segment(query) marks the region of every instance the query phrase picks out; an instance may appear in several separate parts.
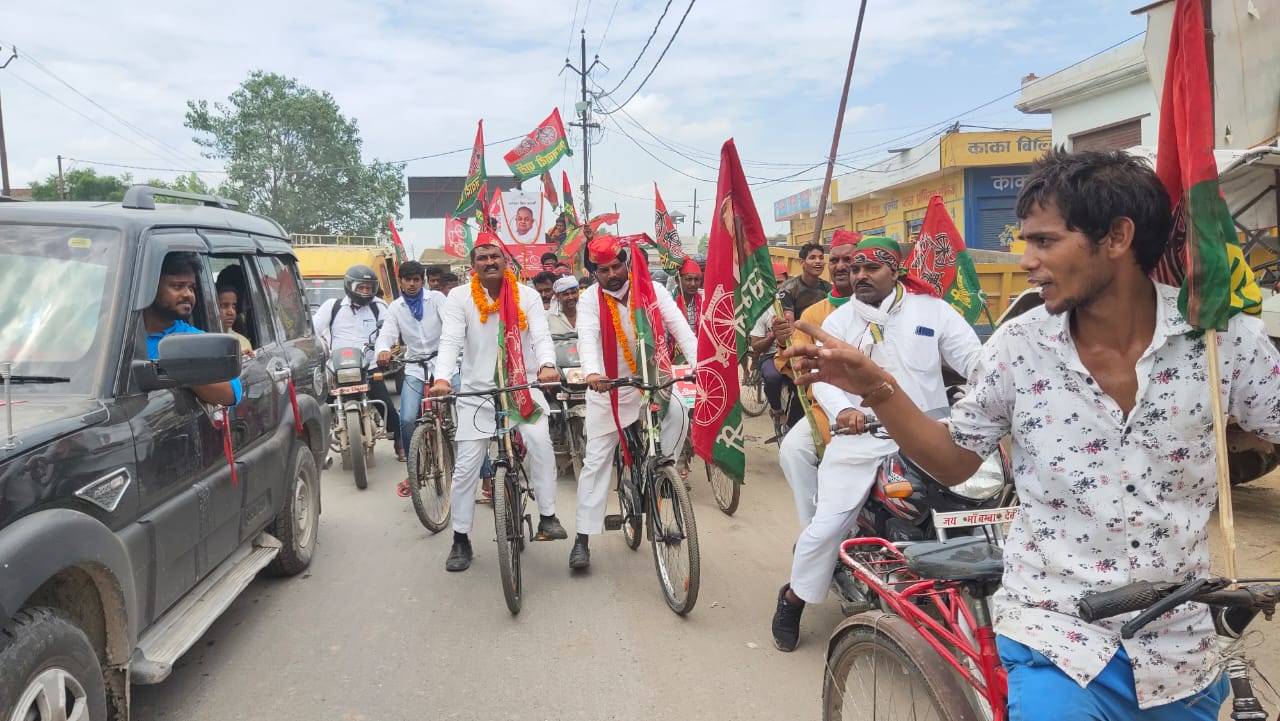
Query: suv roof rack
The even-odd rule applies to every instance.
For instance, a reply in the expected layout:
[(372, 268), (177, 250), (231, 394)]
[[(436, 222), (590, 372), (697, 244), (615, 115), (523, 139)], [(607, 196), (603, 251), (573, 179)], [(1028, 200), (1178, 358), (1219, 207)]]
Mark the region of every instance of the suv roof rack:
[(237, 209), (240, 205), (235, 201), (210, 194), (198, 194), (172, 190), (144, 185), (132, 185), (123, 197), (122, 207), (132, 209), (155, 210), (155, 196), (159, 196), (198, 201), (204, 206), (225, 209)]

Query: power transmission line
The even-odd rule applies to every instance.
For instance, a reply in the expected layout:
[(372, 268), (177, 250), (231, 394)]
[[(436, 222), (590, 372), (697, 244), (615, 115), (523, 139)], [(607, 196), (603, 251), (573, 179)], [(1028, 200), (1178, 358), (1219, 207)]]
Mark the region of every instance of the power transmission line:
[(654, 73), (661, 63), (667, 53), (678, 36), (683, 25), (694, 5), (697, 0), (691, 0), (688, 6), (667, 44), (649, 72), (635, 89), (629, 97), (615, 108), (615, 111), (625, 106), (637, 95)]
[(635, 69), (647, 50), (656, 33), (661, 25), (672, 3), (672, 0), (667, 0), (666, 4), (658, 20), (645, 43), (630, 67), (616, 86), (611, 90), (604, 93), (605, 95), (609, 95), (617, 91)]
[(602, 36), (595, 52), (597, 56), (603, 46), (613, 20), (618, 4), (618, 0), (614, 0), (612, 8)]

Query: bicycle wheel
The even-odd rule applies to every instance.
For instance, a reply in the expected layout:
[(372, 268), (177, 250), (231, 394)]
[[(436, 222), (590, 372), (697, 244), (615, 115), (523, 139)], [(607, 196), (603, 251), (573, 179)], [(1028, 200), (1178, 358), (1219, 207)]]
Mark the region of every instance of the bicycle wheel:
[(521, 607), (522, 585), (520, 555), (523, 545), (522, 529), (519, 515), (520, 509), (519, 490), (516, 485), (515, 475), (499, 464), (495, 469), (493, 505), (500, 577), (506, 604), (513, 615), (519, 613)]
[(353, 409), (346, 412), (345, 419), (347, 436), (350, 449), (349, 453), (356, 487), (361, 490), (366, 489), (368, 484), (366, 463), (367, 456), (364, 450), (360, 412)]
[[(847, 631), (832, 651), (823, 686), (823, 721), (968, 721), (977, 718), (962, 689), (958, 674), (938, 655), (929, 653), (916, 660), (888, 633), (875, 625), (859, 625)], [(913, 634), (918, 632), (903, 623), (902, 633)]]
[(451, 485), (453, 465), (452, 446), (438, 424), (433, 422), (418, 423), (413, 433), (407, 461), (408, 480), (414, 509), (421, 523), (432, 533), (438, 533), (448, 525), (451, 509)]
[(721, 511), (728, 515), (732, 515), (736, 512), (740, 500), (741, 484), (736, 482), (712, 463), (704, 462), (705, 470), (717, 504)]
[(616, 482), (615, 487), (618, 498), (619, 512), (622, 517), (622, 530), (625, 542), (628, 548), (634, 551), (638, 548), (642, 539), (641, 526), (642, 511), (637, 505), (632, 494), (627, 491), (625, 473), (629, 472), (623, 462), (620, 448), (615, 451), (614, 465)]
[(692, 610), (697, 600), (700, 578), (700, 560), (696, 526), (692, 506), (683, 483), (669, 464), (655, 469), (649, 504), (649, 533), (657, 572), (664, 597), (669, 607), (678, 615), (685, 615)]
[(749, 366), (739, 365), (739, 372), (741, 380), (740, 401), (743, 413), (750, 417), (758, 417), (769, 407), (764, 391), (764, 381), (758, 366), (754, 361), (748, 361)]

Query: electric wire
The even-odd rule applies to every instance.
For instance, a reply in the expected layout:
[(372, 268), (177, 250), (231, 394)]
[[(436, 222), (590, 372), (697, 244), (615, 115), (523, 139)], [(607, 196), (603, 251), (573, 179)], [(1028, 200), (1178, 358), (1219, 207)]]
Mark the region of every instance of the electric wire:
[[(660, 65), (676, 39), (696, 1), (697, 0), (690, 0), (689, 6), (686, 9), (667, 44), (646, 76), (641, 81), (628, 98), (617, 106), (615, 110), (625, 106), (633, 99), (635, 98)], [(600, 111), (604, 114), (608, 114), (613, 111), (606, 112)]]

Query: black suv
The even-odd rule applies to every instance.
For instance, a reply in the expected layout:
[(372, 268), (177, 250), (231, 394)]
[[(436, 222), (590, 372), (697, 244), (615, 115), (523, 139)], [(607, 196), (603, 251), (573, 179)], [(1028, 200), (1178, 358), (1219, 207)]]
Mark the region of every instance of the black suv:
[[(129, 683), (157, 683), (263, 568), (283, 576), (306, 569), (316, 544), (320, 506), (319, 470), (328, 440), (323, 349), (313, 332), (294, 254), (283, 229), (272, 220), (237, 212), (223, 199), (134, 186), (120, 204), (0, 202), (0, 376), (7, 376), (0, 404), (0, 718), (128, 719)], [(142, 312), (155, 301), (163, 261), (176, 252), (196, 265), (196, 297), (187, 323), (216, 335), (172, 334), (160, 341), (156, 361), (150, 360)], [(226, 414), (198, 399), (189, 387), (224, 382), (240, 379), (243, 400)], [(242, 355), (239, 338), (223, 334), (214, 289), (237, 283), (240, 296), (233, 327), (253, 350)], [(158, 195), (179, 197), (186, 204), (154, 202)]]

